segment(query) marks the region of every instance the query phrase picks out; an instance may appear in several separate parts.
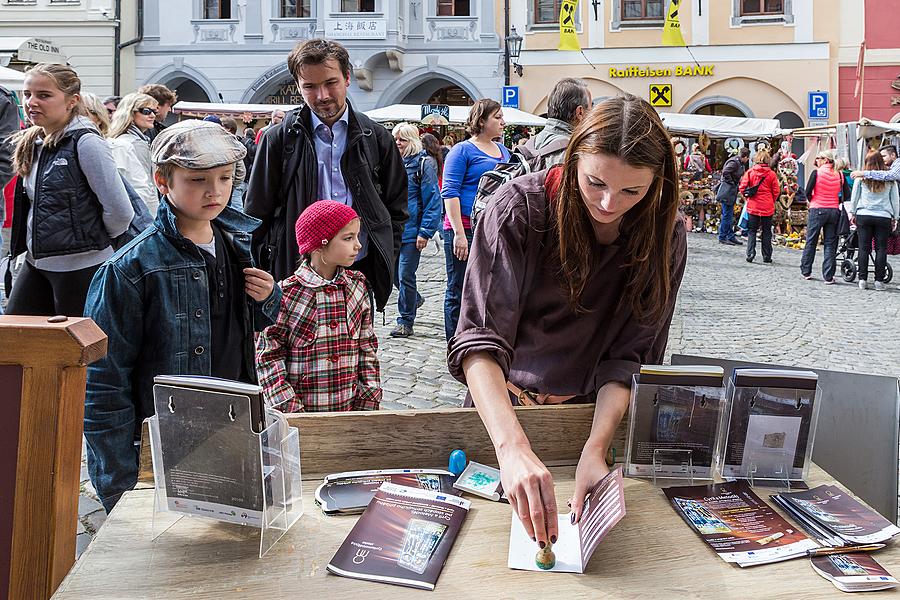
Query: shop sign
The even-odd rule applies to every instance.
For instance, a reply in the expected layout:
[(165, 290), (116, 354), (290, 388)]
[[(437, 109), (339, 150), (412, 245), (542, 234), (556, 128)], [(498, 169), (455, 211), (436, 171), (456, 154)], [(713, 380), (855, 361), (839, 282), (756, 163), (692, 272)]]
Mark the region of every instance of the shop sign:
[(280, 86), (276, 92), (266, 98), (265, 103), (275, 105), (290, 106), (303, 105), (304, 101), (302, 97), (298, 92), (296, 85), (293, 81), (288, 81)]
[(668, 83), (658, 83), (649, 85), (649, 96), (650, 104), (655, 107), (672, 107), (672, 84)]
[(17, 54), (18, 59), (23, 62), (40, 63), (47, 63), (66, 64), (67, 61), (59, 46), (51, 41), (45, 39), (31, 38), (26, 40), (19, 46)]
[(450, 109), (449, 105), (436, 105), (426, 104), (421, 106), (421, 118), (420, 120), (423, 125), (449, 125)]
[(387, 19), (350, 18), (343, 18), (339, 19), (325, 19), (325, 38), (347, 40), (360, 39), (386, 39), (387, 35)]
[(673, 68), (657, 68), (646, 66), (609, 67), (609, 79), (619, 78), (670, 77), (709, 77), (714, 76), (714, 64), (708, 65), (693, 65), (677, 66)]

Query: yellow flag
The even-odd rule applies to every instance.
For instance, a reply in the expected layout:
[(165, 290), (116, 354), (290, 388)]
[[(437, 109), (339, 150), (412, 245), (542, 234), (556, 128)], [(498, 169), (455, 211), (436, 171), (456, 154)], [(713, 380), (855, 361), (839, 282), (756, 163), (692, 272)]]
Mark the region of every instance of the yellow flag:
[(575, 23), (576, 7), (579, 0), (563, 0), (561, 6), (559, 18), (560, 30), (560, 40), (558, 49), (568, 51), (581, 51), (580, 45), (577, 37)]
[(662, 38), (662, 44), (665, 46), (686, 46), (686, 44), (681, 29), (679, 18), (679, 8), (682, 0), (671, 0), (665, 21)]

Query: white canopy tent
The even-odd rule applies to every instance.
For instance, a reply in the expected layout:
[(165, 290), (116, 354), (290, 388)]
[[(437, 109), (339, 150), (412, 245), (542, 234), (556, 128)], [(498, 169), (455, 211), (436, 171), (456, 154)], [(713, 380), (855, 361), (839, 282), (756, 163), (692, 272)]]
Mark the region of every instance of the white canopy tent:
[[(396, 104), (364, 112), (373, 121), (380, 122), (399, 122), (403, 121), (412, 122), (419, 122), (421, 118), (421, 105), (415, 104)], [(546, 123), (546, 119), (517, 109), (505, 107), (502, 109), (504, 120), (508, 125), (520, 125), (534, 127), (543, 127)], [(461, 124), (466, 122), (470, 110), (470, 106), (449, 106), (450, 111), (449, 122), (455, 124)]]
[(696, 137), (705, 132), (711, 138), (725, 138), (736, 137), (751, 140), (774, 137), (783, 134), (779, 121), (774, 119), (747, 118), (673, 113), (660, 113), (663, 122), (670, 134)]
[(0, 85), (11, 91), (20, 92), (22, 91), (25, 78), (25, 74), (19, 71), (6, 67), (0, 66)]

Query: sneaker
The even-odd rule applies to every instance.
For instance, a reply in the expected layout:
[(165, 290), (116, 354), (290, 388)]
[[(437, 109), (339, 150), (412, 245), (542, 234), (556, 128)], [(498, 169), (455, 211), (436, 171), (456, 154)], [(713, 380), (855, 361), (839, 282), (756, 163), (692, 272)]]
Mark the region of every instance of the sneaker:
[(746, 260), (748, 263), (752, 263), (754, 259), (755, 258), (751, 256), (747, 256), (746, 259)]
[(412, 326), (407, 325), (403, 324), (397, 324), (395, 328), (388, 334), (392, 337), (398, 337), (402, 338), (409, 337), (413, 335), (413, 330)]
[(744, 244), (744, 242), (742, 240), (735, 238), (728, 241), (733, 245), (740, 246)]
[(813, 278), (814, 277), (810, 274), (806, 275), (803, 275), (804, 279), (807, 280), (812, 280)]
[(773, 263), (773, 259), (771, 258), (764, 258), (763, 261), (765, 263), (769, 263), (769, 264)]
[(860, 290), (866, 290), (867, 288), (867, 281), (865, 280), (859, 280), (858, 282), (858, 286)]
[(876, 281), (874, 285), (874, 289), (877, 291), (884, 291), (886, 288), (883, 282), (877, 281)]
[(825, 285), (833, 285), (836, 283), (834, 279), (824, 281)]

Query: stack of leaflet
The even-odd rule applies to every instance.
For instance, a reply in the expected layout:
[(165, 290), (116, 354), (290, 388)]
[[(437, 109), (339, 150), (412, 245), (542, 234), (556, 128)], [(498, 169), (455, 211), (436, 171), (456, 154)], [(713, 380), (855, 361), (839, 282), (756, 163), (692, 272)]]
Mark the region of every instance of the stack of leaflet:
[(831, 582), (839, 589), (844, 592), (875, 591), (893, 588), (898, 585), (898, 581), (892, 576), (867, 553), (851, 553), (812, 557), (811, 563), (815, 572)]
[(823, 485), (812, 489), (798, 492), (772, 495), (771, 499), (823, 545), (835, 547), (863, 544), (886, 543), (900, 532), (899, 528), (876, 512), (857, 501), (849, 494), (840, 488), (830, 485)]

